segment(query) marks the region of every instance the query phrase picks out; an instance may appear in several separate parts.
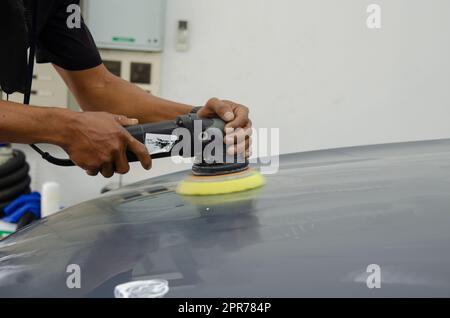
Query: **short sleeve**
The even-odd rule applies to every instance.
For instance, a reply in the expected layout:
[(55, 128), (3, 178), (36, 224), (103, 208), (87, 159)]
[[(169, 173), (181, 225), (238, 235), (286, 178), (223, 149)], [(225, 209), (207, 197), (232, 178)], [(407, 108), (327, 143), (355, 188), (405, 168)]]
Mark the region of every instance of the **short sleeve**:
[(73, 12), (67, 9), (69, 5), (74, 4), (79, 5), (79, 1), (61, 0), (57, 0), (46, 18), (44, 23), (39, 30), (36, 57), (38, 63), (52, 63), (71, 71), (85, 70), (100, 65), (102, 62), (97, 48), (90, 32), (83, 19), (81, 18), (80, 28), (75, 27), (71, 28), (67, 24), (68, 19)]

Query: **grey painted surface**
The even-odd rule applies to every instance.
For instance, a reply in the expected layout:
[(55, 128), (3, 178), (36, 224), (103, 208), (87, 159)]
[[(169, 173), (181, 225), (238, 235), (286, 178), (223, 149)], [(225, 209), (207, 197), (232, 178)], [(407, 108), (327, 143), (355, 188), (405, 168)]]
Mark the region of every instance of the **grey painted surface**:
[[(267, 185), (259, 192), (208, 198), (201, 202), (193, 202), (177, 196), (172, 189), (187, 173), (179, 173), (139, 183), (122, 190), (66, 210), (60, 214), (44, 220), (0, 242), (0, 296), (112, 297), (114, 286), (128, 281), (155, 278), (168, 278), (170, 287), (167, 297), (241, 297), (354, 296), (369, 297), (392, 296), (450, 296), (450, 140), (435, 141), (339, 149), (282, 156), (279, 174), (267, 177)], [(366, 285), (366, 269), (369, 264), (379, 264), (382, 271), (382, 289), (369, 290)], [(66, 284), (68, 264), (80, 264), (82, 284), (81, 289), (67, 289)]]

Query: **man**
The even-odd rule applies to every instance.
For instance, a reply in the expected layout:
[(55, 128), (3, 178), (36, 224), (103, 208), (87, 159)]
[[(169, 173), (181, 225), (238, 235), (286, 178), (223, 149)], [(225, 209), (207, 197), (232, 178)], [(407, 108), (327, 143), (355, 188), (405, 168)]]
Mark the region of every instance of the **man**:
[[(36, 59), (38, 63), (52, 63), (57, 71), (76, 98), (84, 112), (74, 112), (66, 109), (29, 106), (6, 101), (0, 101), (0, 142), (33, 144), (38, 143), (50, 143), (62, 147), (77, 165), (93, 176), (99, 173), (108, 178), (115, 173), (123, 174), (129, 172), (129, 165), (126, 158), (126, 150), (134, 152), (144, 168), (151, 169), (151, 158), (145, 146), (133, 138), (123, 127), (140, 123), (170, 120), (192, 111), (192, 106), (161, 99), (154, 96), (110, 73), (103, 64), (87, 26), (81, 21), (81, 28), (68, 28), (67, 23), (67, 7), (71, 4), (80, 2), (72, 0), (2, 0), (0, 12), (0, 30), (3, 35), (3, 43), (0, 52), (0, 85), (6, 93), (18, 92), (25, 93), (27, 89), (27, 48), (36, 41)], [(244, 128), (240, 132), (227, 133), (224, 140), (228, 145), (228, 153), (245, 153), (248, 157), (249, 138), (242, 139), (242, 134), (247, 134), (251, 127), (248, 108), (233, 102), (212, 98), (198, 112), (199, 117), (221, 117), (227, 124), (227, 128)], [(236, 145), (234, 140), (245, 140)]]

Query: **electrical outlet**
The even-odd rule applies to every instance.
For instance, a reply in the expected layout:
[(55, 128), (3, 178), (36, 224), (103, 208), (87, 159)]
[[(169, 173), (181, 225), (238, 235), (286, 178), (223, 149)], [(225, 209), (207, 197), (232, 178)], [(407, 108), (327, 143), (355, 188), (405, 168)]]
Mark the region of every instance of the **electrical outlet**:
[(179, 52), (185, 52), (189, 50), (190, 38), (189, 22), (186, 20), (179, 20), (178, 23), (177, 33), (177, 37), (176, 50)]

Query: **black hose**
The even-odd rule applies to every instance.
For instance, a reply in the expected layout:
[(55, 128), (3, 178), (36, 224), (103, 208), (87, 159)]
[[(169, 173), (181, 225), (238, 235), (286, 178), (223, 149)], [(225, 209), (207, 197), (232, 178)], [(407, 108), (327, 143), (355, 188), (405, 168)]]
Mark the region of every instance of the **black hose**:
[(19, 183), (12, 186), (6, 189), (2, 190), (0, 190), (0, 202), (3, 202), (14, 199), (19, 196), (25, 193), (29, 188), (31, 181), (31, 179), (28, 175), (26, 178)]
[(11, 186), (19, 183), (25, 179), (28, 175), (29, 170), (29, 166), (26, 162), (22, 167), (15, 171), (10, 174), (0, 178), (0, 190), (2, 190)]
[(2, 178), (7, 175), (22, 167), (25, 163), (25, 156), (23, 152), (18, 150), (14, 150), (13, 153), (13, 157), (7, 160), (4, 164), (0, 165), (0, 178)]
[[(28, 174), (30, 167), (26, 162), (24, 152), (17, 150), (13, 150), (13, 156), (4, 163), (0, 165), (0, 217), (4, 217), (4, 208), (21, 195), (28, 194), (31, 192), (30, 186), (31, 180)], [(29, 215), (22, 220), (22, 227), (32, 221)]]

